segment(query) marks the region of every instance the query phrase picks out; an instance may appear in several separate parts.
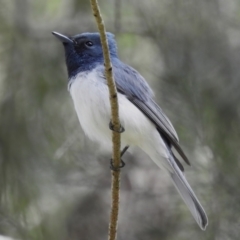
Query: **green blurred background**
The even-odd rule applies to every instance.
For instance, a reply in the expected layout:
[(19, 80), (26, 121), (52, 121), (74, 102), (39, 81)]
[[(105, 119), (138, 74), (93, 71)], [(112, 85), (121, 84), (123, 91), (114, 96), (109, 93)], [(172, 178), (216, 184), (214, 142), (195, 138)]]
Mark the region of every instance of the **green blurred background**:
[[(185, 240), (189, 239), (206, 240), (232, 240), (240, 238), (240, 167), (239, 163), (240, 135), (240, 0), (234, 0), (127, 0), (101, 0), (100, 4), (107, 30), (115, 33), (121, 59), (135, 68), (143, 75), (154, 89), (157, 101), (169, 117), (178, 131), (181, 144), (192, 162), (192, 167), (184, 167), (187, 177), (209, 216), (209, 226), (205, 232), (200, 230), (167, 176), (155, 166), (147, 156), (138, 149), (126, 154), (124, 158), (127, 164), (122, 172), (121, 191), (121, 202), (118, 231), (118, 240)], [(93, 18), (88, 0), (0, 0), (0, 234), (21, 240), (99, 240), (107, 239), (108, 223), (110, 207), (110, 194), (111, 174), (109, 168), (109, 156), (100, 152), (99, 147), (85, 138), (77, 119), (70, 96), (67, 90), (67, 74), (65, 66), (63, 48), (59, 42), (52, 36), (51, 31), (73, 34), (89, 31), (96, 31), (96, 25)]]

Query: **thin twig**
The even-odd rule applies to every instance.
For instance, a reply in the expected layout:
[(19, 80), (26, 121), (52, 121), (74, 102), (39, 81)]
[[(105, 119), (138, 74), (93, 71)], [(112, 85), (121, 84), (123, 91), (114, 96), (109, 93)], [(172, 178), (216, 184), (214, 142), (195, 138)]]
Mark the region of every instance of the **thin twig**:
[[(117, 92), (112, 72), (112, 68), (109, 51), (105, 28), (101, 15), (98, 4), (97, 0), (90, 0), (93, 14), (96, 20), (98, 28), (100, 35), (104, 58), (105, 70), (105, 75), (107, 80), (109, 91), (110, 102), (111, 108), (111, 119), (113, 126), (114, 130), (120, 130), (121, 124), (120, 126), (119, 116), (118, 103)], [(117, 226), (119, 206), (119, 199), (120, 177), (120, 170), (118, 171), (112, 171), (112, 185), (111, 189), (112, 197), (111, 213), (110, 218), (108, 240), (115, 240), (117, 233)], [(113, 164), (117, 169), (120, 165), (120, 148), (121, 144), (120, 133), (116, 132), (117, 131), (112, 131), (113, 155), (112, 154)]]

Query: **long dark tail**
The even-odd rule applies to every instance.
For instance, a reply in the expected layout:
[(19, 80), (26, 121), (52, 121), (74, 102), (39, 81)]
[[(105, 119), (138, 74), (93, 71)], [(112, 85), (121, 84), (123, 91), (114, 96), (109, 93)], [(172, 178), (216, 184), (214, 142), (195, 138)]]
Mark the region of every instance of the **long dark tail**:
[(207, 225), (208, 225), (208, 219), (206, 214), (198, 199), (197, 198), (192, 189), (188, 183), (184, 175), (176, 164), (174, 163), (172, 166), (174, 171), (170, 173), (173, 182), (176, 188), (192, 214), (194, 218), (202, 230), (205, 230)]

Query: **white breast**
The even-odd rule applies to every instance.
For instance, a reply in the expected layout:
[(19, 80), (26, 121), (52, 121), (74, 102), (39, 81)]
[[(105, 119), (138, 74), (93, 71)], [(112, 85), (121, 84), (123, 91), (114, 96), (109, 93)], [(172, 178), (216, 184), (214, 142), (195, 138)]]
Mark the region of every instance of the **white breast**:
[(106, 144), (109, 140), (110, 131), (108, 127), (108, 124), (110, 120), (110, 110), (108, 96), (108, 88), (101, 80), (97, 75), (97, 71), (93, 71), (91, 72), (83, 72), (77, 75), (76, 78), (71, 80), (72, 82), (70, 89), (69, 88), (74, 103), (75, 109), (77, 113), (80, 123), (86, 135), (91, 139), (98, 142), (101, 135), (101, 141)]
[[(109, 128), (109, 123), (111, 118), (109, 96), (108, 88), (104, 80), (99, 74), (97, 70), (89, 72), (84, 72), (77, 75), (76, 78), (71, 80), (71, 84), (70, 91), (80, 123), (86, 135), (91, 139), (100, 143), (105, 148), (111, 151), (111, 131)], [(156, 136), (156, 128), (141, 111), (126, 98), (125, 95), (118, 93), (119, 108), (119, 112), (121, 124), (125, 129), (125, 132), (121, 135), (122, 145), (136, 145), (144, 149), (147, 141), (150, 148), (154, 144), (152, 141), (158, 139), (157, 141), (162, 141), (158, 134)], [(157, 147), (161, 148), (162, 144)]]

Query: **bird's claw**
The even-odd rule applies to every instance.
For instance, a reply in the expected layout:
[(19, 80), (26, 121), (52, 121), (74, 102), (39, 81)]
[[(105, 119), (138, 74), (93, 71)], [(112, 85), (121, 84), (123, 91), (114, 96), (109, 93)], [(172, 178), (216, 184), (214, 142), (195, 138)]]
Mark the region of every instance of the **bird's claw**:
[(113, 164), (113, 160), (111, 158), (110, 163), (110, 169), (113, 171), (118, 171), (125, 166), (125, 162), (121, 159), (121, 162), (119, 167), (115, 167)]
[(109, 125), (110, 130), (120, 133), (123, 133), (125, 131), (124, 126), (123, 128), (120, 124), (120, 129), (118, 130), (114, 129), (114, 126), (112, 122), (110, 120)]

